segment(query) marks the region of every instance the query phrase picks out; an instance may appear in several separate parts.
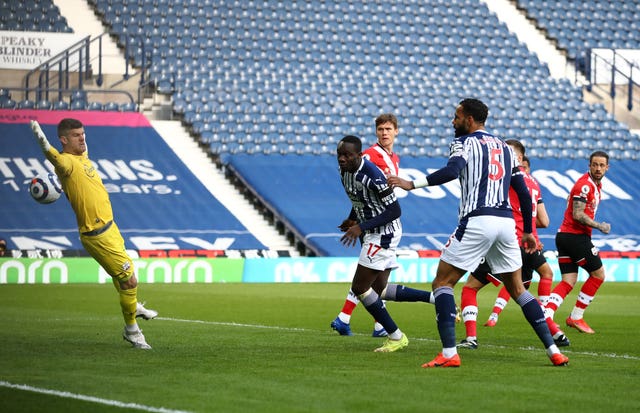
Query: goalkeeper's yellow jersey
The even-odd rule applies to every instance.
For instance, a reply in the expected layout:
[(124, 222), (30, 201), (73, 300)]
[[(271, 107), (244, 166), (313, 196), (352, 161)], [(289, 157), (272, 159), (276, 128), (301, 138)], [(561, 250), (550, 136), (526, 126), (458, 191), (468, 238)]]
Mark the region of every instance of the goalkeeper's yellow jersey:
[(76, 216), (79, 232), (84, 233), (100, 228), (113, 220), (113, 212), (108, 193), (96, 169), (90, 161), (86, 152), (81, 155), (74, 155), (58, 151), (52, 145), (45, 155), (48, 160), (54, 165), (56, 174), (60, 181), (65, 194), (69, 201)]

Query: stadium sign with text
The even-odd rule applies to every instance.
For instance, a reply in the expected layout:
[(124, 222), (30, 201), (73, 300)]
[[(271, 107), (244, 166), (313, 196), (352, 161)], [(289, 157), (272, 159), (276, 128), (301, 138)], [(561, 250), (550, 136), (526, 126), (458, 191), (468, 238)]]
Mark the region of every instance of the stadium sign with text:
[[(138, 279), (142, 283), (207, 283), (230, 282), (263, 283), (350, 283), (357, 265), (357, 258), (335, 257), (337, 258), (315, 257), (311, 258), (240, 258), (236, 259), (224, 258), (197, 258), (135, 259), (134, 263)], [(56, 284), (79, 283), (108, 283), (112, 280), (92, 258), (78, 258), (44, 259), (22, 258), (18, 259), (1, 257), (0, 262), (0, 284)], [(390, 282), (401, 283), (431, 283), (435, 277), (438, 262), (438, 258), (398, 258), (399, 267), (391, 273)], [(640, 282), (640, 259), (603, 259), (607, 282)], [(556, 260), (548, 260), (554, 272), (554, 281), (557, 282), (561, 279)], [(583, 282), (589, 275), (580, 269), (578, 281)], [(538, 281), (538, 275), (534, 274), (534, 282)]]
[[(0, 258), (0, 284), (57, 284), (80, 283), (111, 283), (111, 278), (93, 258), (37, 259), (26, 258), (20, 259)], [(175, 257), (165, 259), (134, 259), (134, 265), (137, 277), (140, 283), (199, 283), (242, 282), (244, 260), (220, 258), (213, 259), (191, 258), (179, 259)]]
[(33, 176), (52, 171), (52, 165), (46, 161), (29, 128), (29, 119), (37, 119), (54, 147), (60, 149), (56, 126), (62, 118), (72, 116), (80, 119), (85, 127), (90, 157), (110, 196), (116, 222), (125, 240), (126, 248), (136, 250), (168, 250), (177, 249), (212, 250), (261, 250), (266, 248), (194, 175), (185, 164), (168, 146), (143, 115), (138, 113), (0, 110), (0, 197), (3, 201), (3, 213), (0, 217), (0, 236), (8, 240), (8, 248), (19, 250), (79, 250), (83, 248), (80, 242), (76, 220), (67, 200), (63, 196), (54, 203), (43, 205), (33, 201), (27, 190), (27, 184)]
[[(30, 70), (49, 60), (88, 36), (70, 33), (37, 32), (19, 31), (0, 31), (0, 69), (21, 69)], [(72, 67), (77, 64), (77, 55), (72, 55), (68, 64)], [(53, 71), (58, 68), (52, 67)]]

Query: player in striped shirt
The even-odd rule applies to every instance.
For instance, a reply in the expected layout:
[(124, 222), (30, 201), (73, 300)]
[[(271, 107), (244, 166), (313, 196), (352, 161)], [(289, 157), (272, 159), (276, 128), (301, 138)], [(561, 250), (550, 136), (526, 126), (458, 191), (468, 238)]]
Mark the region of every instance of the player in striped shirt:
[[(376, 165), (385, 175), (398, 175), (399, 167), (399, 158), (397, 154), (393, 152), (393, 147), (399, 131), (398, 125), (398, 121), (395, 115), (390, 113), (385, 113), (378, 116), (375, 120), (377, 142), (375, 144), (363, 151), (362, 157), (369, 160)], [(335, 330), (341, 335), (352, 335), (350, 324), (351, 316), (359, 301), (355, 294), (350, 290), (346, 298), (341, 311), (336, 318), (331, 323), (331, 328)], [(404, 299), (408, 301), (416, 300), (434, 303), (434, 299), (431, 293), (427, 292), (420, 296), (411, 296), (407, 297), (402, 294), (405, 287), (389, 284), (387, 288), (390, 290), (400, 291), (400, 294), (391, 294), (400, 298), (395, 301), (400, 301)], [(375, 322), (372, 337), (383, 337), (387, 336), (387, 332), (380, 323)]]
[(361, 248), (358, 263), (351, 285), (351, 290), (368, 311), (388, 332), (388, 336), (383, 345), (373, 351), (380, 352), (393, 352), (408, 346), (408, 338), (397, 326), (389, 314), (382, 300), (411, 301), (420, 300), (398, 299), (422, 296), (427, 292), (399, 286), (392, 288), (387, 283), (391, 270), (397, 267), (395, 250), (401, 238), (402, 230), (400, 219), (401, 209), (394, 192), (388, 185), (384, 173), (367, 159), (362, 158), (362, 143), (358, 137), (349, 135), (343, 138), (337, 145), (337, 156), (343, 187), (353, 206), (348, 217), (338, 226), (344, 233), (340, 241), (347, 246), (355, 246), (360, 240)]
[[(532, 198), (532, 230), (538, 247), (535, 252), (529, 254), (525, 252), (524, 247), (520, 247), (522, 259), (522, 279), (525, 287), (529, 288), (533, 275), (534, 269), (540, 276), (539, 295), (544, 294), (548, 297), (552, 282), (553, 274), (552, 270), (541, 251), (541, 244), (537, 234), (537, 227), (548, 227), (549, 219), (542, 199), (540, 187), (535, 179), (521, 166), (524, 179)], [(483, 261), (478, 268), (471, 273), (462, 289), (461, 299), (462, 307), (462, 317), (465, 325), (466, 337), (456, 346), (459, 348), (478, 349), (477, 330), (477, 319), (478, 313), (477, 292), (491, 282), (498, 286), (502, 284), (502, 279), (498, 276), (494, 276), (490, 267)], [(516, 223), (516, 236), (520, 241), (523, 231), (523, 220), (518, 197), (512, 187), (509, 191), (509, 199), (512, 207), (514, 219)], [(494, 326), (498, 319), (498, 315), (506, 305), (510, 297), (509, 292), (503, 285), (495, 302), (492, 314), (485, 326)], [(556, 328), (554, 324), (547, 323), (557, 346), (568, 346), (570, 342), (562, 331)], [(510, 139), (505, 141), (513, 150), (520, 164), (523, 165), (525, 149), (524, 145), (518, 140)]]
[(426, 177), (413, 181), (408, 181), (398, 177), (388, 177), (388, 183), (408, 190), (433, 185), (440, 185), (458, 178), (461, 186), (461, 195), (459, 211), (459, 224), (443, 248), (433, 284), (437, 323), (443, 349), (432, 361), (422, 364), (423, 368), (442, 367), (458, 367), (462, 364), (456, 348), (455, 325), (456, 310), (453, 287), (466, 272), (474, 271), (484, 257), (495, 273), (500, 275), (510, 294), (521, 307), (524, 315), (544, 345), (547, 353), (554, 365), (566, 365), (569, 359), (561, 353), (553, 340), (540, 305), (533, 295), (526, 290), (521, 279), (522, 261), (508, 194), (512, 186), (519, 197), (523, 218), (523, 230), (522, 241), (527, 253), (535, 252), (536, 242), (532, 234), (532, 213), (530, 196), (512, 150), (503, 140), (487, 132), (484, 125), (488, 115), (488, 107), (478, 99), (463, 99), (457, 107), (452, 122), (455, 132), (455, 138), (450, 146), (450, 155), (447, 165)]

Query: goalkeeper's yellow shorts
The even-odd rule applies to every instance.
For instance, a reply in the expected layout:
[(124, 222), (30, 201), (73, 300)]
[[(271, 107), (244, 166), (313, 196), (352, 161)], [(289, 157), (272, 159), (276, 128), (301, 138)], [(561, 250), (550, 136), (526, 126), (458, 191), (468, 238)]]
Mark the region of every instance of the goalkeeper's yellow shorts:
[(115, 222), (111, 222), (107, 230), (96, 235), (79, 234), (82, 244), (91, 257), (93, 257), (110, 276), (121, 281), (127, 281), (134, 273), (134, 266), (132, 261), (125, 249), (124, 240)]

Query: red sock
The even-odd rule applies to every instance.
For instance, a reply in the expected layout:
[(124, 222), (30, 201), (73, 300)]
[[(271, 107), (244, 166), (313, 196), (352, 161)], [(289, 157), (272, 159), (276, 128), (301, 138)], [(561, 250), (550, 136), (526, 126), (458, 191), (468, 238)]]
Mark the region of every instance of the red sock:
[(581, 289), (576, 302), (576, 307), (584, 309), (590, 304), (597, 291), (604, 281), (603, 279), (595, 278), (597, 277), (590, 276), (586, 281)]
[(554, 322), (552, 318), (548, 317), (546, 317), (545, 320), (552, 336), (556, 334), (556, 333), (560, 331), (557, 324)]
[(559, 296), (563, 300), (570, 293), (573, 288), (570, 284), (564, 281), (560, 281), (562, 282), (558, 283), (551, 293), (550, 296), (549, 301), (545, 307), (549, 308), (555, 312), (558, 308), (559, 304), (553, 299), (553, 295)]
[(541, 278), (538, 285), (538, 296), (549, 296), (551, 292), (551, 289), (553, 280), (549, 278)]
[[(463, 320), (465, 325), (466, 333), (467, 337), (477, 337), (477, 292), (475, 289), (468, 287), (462, 287), (461, 302)], [(468, 307), (475, 307), (475, 314), (465, 314), (465, 309)]]
[(345, 302), (341, 311), (343, 313), (349, 315), (351, 315), (354, 310), (355, 306), (356, 308), (356, 303), (353, 302), (349, 300), (345, 300)]
[[(502, 298), (505, 302), (505, 306), (507, 301), (508, 302), (510, 298), (510, 295), (506, 288), (506, 287), (503, 286), (500, 290), (497, 298)], [(495, 306), (494, 305), (492, 312), (493, 312), (499, 315), (503, 309), (505, 307)]]

